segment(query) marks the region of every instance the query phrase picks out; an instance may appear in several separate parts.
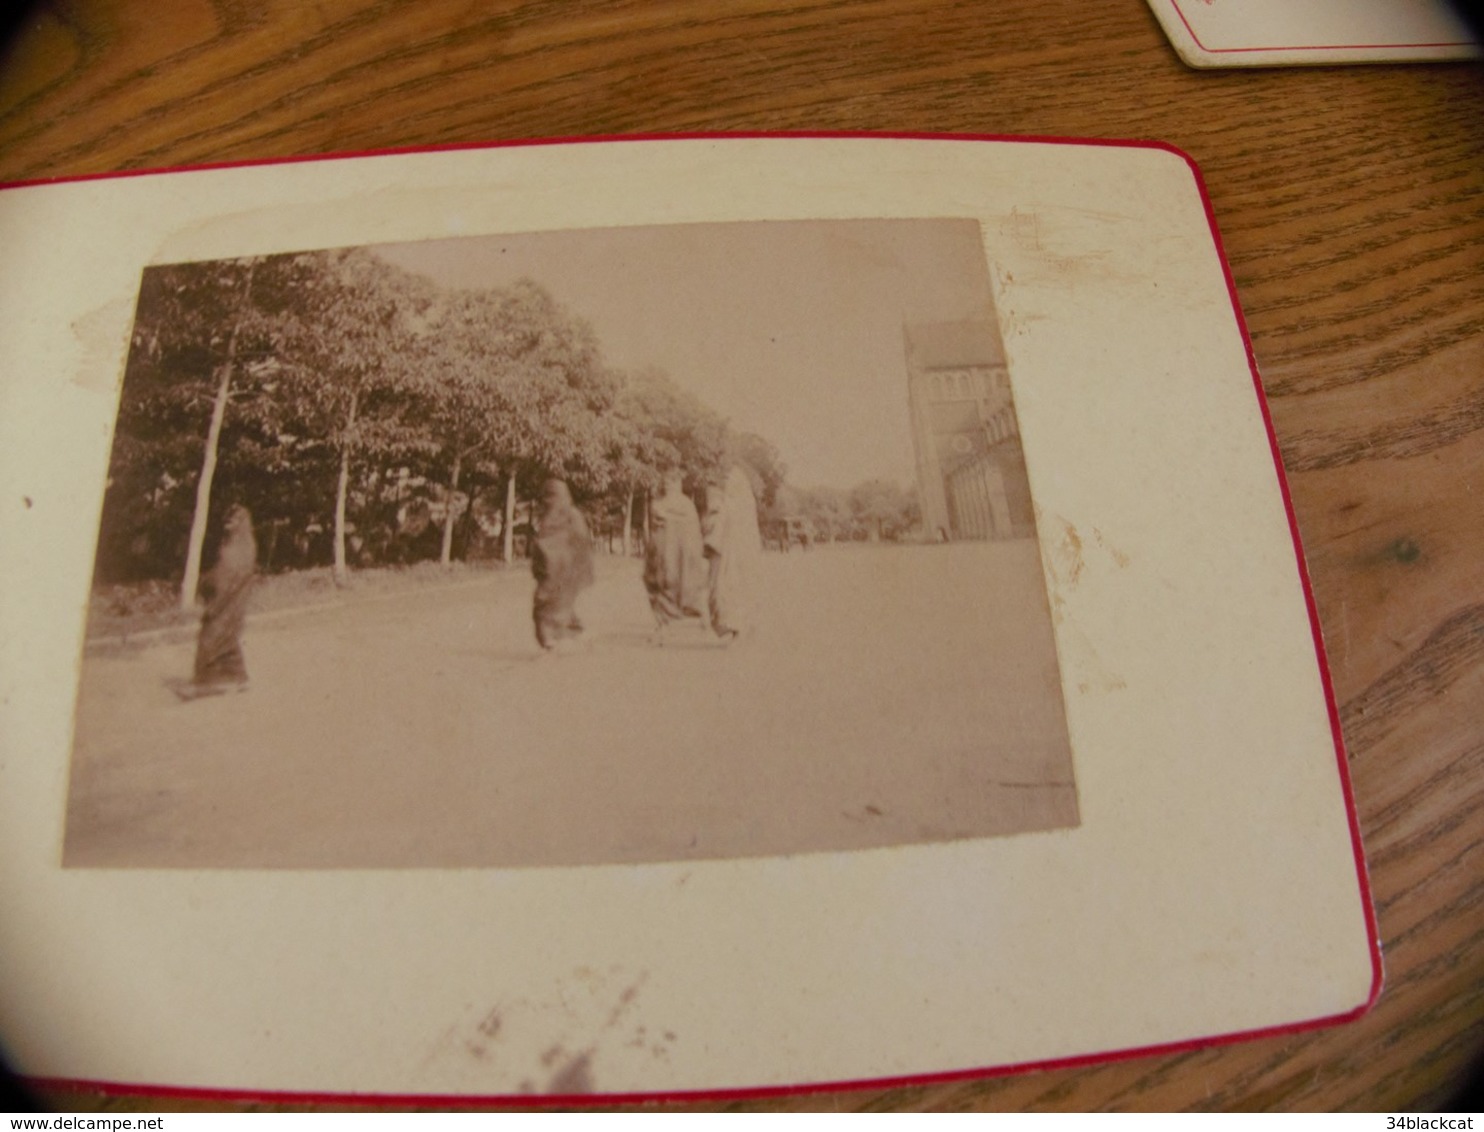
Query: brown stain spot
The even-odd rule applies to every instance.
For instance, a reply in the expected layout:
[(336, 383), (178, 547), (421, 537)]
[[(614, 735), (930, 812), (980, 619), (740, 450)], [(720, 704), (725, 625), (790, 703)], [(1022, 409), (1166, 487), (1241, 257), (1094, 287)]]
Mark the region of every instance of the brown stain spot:
[(579, 1095), (595, 1092), (595, 1087), (592, 1075), (592, 1051), (585, 1051), (574, 1058), (561, 1068), (549, 1081), (547, 1092), (553, 1095)]
[(1082, 539), (1074, 525), (1064, 520), (1060, 520), (1063, 528), (1061, 550), (1066, 562), (1066, 575), (1065, 580), (1068, 585), (1076, 585), (1085, 567)]
[(631, 984), (622, 991), (617, 1002), (607, 1017), (604, 1029), (609, 1030), (614, 1028), (635, 1000), (640, 990), (648, 978), (648, 972), (642, 974)]
[(550, 1047), (541, 1054), (540, 1061), (543, 1066), (549, 1067), (556, 1063), (556, 1061), (564, 1055), (566, 1051), (561, 1044), (557, 1044)]
[(872, 804), (868, 804), (865, 808), (866, 813), (873, 816), (883, 816), (884, 811), (878, 807)]
[(485, 1045), (466, 1039), (464, 1043), (466, 1049), (471, 1056), (478, 1060), (483, 1060), (487, 1055), (488, 1050)]
[(1066, 630), (1067, 653), (1063, 655), (1063, 663), (1076, 670), (1081, 678), (1075, 686), (1078, 693), (1082, 695), (1093, 693), (1109, 693), (1127, 689), (1127, 683), (1122, 677), (1109, 669), (1099, 656), (1095, 647), (1086, 634), (1073, 621)]
[(1106, 550), (1118, 567), (1127, 568), (1130, 562), (1129, 556), (1107, 542), (1099, 529), (1094, 528), (1094, 536), (1097, 543), (1102, 549)]
[(1095, 691), (1101, 693), (1109, 693), (1127, 689), (1127, 683), (1123, 678), (1105, 670), (1099, 670), (1094, 681), (1080, 681), (1077, 686), (1079, 693), (1086, 695)]
[(492, 1009), (480, 1022), (477, 1027), (478, 1032), (489, 1038), (497, 1037), (502, 1025), (502, 1019), (498, 1007)]
[(1040, 251), (1042, 246), (1038, 215), (1035, 211), (1023, 212), (1014, 206), (1001, 224), (1001, 232), (1023, 248)]
[(33, 506), (33, 501), (31, 497), (27, 496), (23, 496), (24, 505), (27, 509), (31, 509)]

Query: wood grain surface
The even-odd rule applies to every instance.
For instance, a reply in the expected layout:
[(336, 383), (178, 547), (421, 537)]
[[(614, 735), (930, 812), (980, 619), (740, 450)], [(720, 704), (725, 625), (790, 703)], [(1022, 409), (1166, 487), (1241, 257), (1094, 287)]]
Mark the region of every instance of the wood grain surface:
[[(1158, 138), (1186, 150), (1202, 168), (1238, 287), (1290, 477), (1339, 699), (1386, 957), (1387, 989), (1368, 1017), (1330, 1030), (1075, 1069), (907, 1088), (852, 1090), (677, 1109), (1429, 1109), (1450, 1104), (1484, 1050), (1484, 197), (1484, 67), (1467, 63), (1195, 73), (1180, 64), (1142, 0), (1006, 0), (992, 5), (929, 0), (381, 0), (54, 0), (28, 10), (0, 55), (0, 182), (321, 153), (538, 137), (695, 131), (833, 130)], [(108, 1097), (72, 1088), (47, 1094), (64, 1108), (207, 1108), (178, 1098)]]

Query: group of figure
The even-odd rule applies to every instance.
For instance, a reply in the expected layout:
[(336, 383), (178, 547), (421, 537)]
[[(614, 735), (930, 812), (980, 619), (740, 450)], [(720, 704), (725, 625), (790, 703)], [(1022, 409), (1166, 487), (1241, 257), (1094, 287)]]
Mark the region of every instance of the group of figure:
[[(753, 563), (761, 548), (755, 495), (744, 471), (734, 467), (723, 483), (707, 488), (703, 513), (684, 492), (680, 473), (671, 473), (650, 509), (651, 530), (643, 578), (656, 623), (653, 640), (661, 645), (671, 624), (692, 619), (706, 625), (727, 644), (748, 630)], [(216, 563), (200, 585), (206, 604), (199, 632), (192, 681), (175, 689), (186, 700), (248, 688), (241, 638), (258, 560), (251, 513), (239, 504), (227, 511)], [(577, 598), (596, 579), (590, 530), (563, 480), (551, 479), (544, 488), (531, 555), (536, 586), (533, 607), (534, 634), (544, 652), (570, 649), (584, 631), (576, 611)]]
[[(749, 629), (753, 564), (761, 549), (756, 499), (745, 471), (734, 467), (723, 482), (707, 488), (701, 513), (684, 491), (681, 473), (671, 472), (649, 510), (650, 535), (645, 555), (644, 583), (656, 624), (652, 641), (663, 645), (670, 625), (691, 619), (707, 626), (728, 645)], [(550, 479), (544, 489), (532, 552), (532, 569), (537, 582), (533, 610), (536, 638), (544, 651), (561, 651), (572, 647), (583, 631), (576, 610), (577, 597), (594, 579), (592, 545), (589, 531), (564, 482)]]
[(750, 480), (742, 468), (733, 467), (723, 483), (710, 485), (706, 490), (704, 511), (700, 513), (684, 490), (679, 472), (666, 477), (661, 494), (651, 504), (651, 533), (645, 561), (644, 582), (656, 624), (654, 640), (662, 645), (668, 626), (691, 617), (704, 623), (727, 644), (751, 628), (753, 566), (761, 550), (757, 505)]

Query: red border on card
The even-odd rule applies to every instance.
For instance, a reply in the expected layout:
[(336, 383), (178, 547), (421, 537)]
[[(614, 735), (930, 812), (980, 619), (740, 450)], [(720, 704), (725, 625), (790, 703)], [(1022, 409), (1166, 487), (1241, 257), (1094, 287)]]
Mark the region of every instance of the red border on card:
[(1195, 44), (1203, 51), (1210, 54), (1229, 54), (1263, 52), (1352, 51), (1405, 49), (1425, 49), (1478, 46), (1471, 39), (1430, 43), (1323, 44), (1303, 46), (1268, 46), (1219, 48), (1206, 46), (1200, 39), (1182, 8), (1179, 0), (1169, 0), (1171, 6)]
[(1032, 1071), (1078, 1068), (1159, 1055), (1165, 1056), (1262, 1038), (1301, 1034), (1353, 1021), (1365, 1015), (1380, 998), (1384, 977), (1381, 944), (1332, 677), (1325, 653), (1316, 601), (1303, 553), (1298, 524), (1256, 358), (1205, 182), (1194, 159), (1175, 145), (1151, 140), (997, 135), (830, 131), (798, 132), (745, 131), (733, 133), (640, 134), (525, 139), (261, 159), (72, 176), (0, 184), (0, 189), (129, 177), (385, 156), (558, 145), (641, 141), (818, 140), (914, 140), (1138, 148), (1168, 151), (1187, 163), (1198, 189), (1246, 354), (1289, 527), (1329, 719), (1339, 780), (1346, 810), (1372, 968), (1371, 984), (1365, 1001), (1345, 1012), (1308, 1020), (1178, 1041), (1000, 1066), (893, 1077), (766, 1086), (646, 1093), (603, 1093), (568, 1095), (401, 1094), (271, 1091), (119, 1083), (77, 1078), (20, 1077), (33, 1087), (88, 1090), (106, 1094), (216, 1101), (391, 1107), (452, 1107), (495, 1103), (520, 1108), (776, 1098), (818, 1093), (928, 1085), (1007, 1076)]

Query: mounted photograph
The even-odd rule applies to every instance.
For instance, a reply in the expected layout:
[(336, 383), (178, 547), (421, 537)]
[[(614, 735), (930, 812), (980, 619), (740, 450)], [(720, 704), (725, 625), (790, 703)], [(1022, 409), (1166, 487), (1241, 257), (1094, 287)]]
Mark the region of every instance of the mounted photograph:
[(477, 236), (148, 266), (141, 275), (102, 508), (70, 767), (63, 866), (82, 868), (488, 868), (768, 857), (996, 837), (1077, 826), (1078, 797), (1032, 496), (979, 221), (947, 218), (704, 223)]
[(0, 458), (8, 607), (0, 714), (0, 923), (13, 924), (0, 991), (7, 1055), (30, 1078), (268, 1098), (652, 1100), (1006, 1072), (1330, 1025), (1360, 1016), (1380, 991), (1380, 958), (1335, 702), (1261, 383), (1198, 169), (1162, 143), (1024, 139), (729, 137), (536, 142), (134, 175), (0, 190), (12, 284), (0, 309), (0, 362), (11, 375)]

